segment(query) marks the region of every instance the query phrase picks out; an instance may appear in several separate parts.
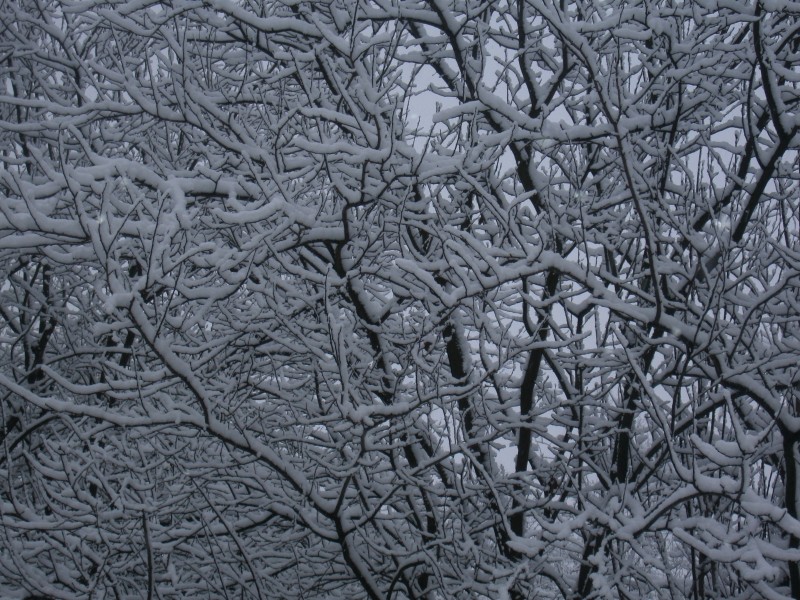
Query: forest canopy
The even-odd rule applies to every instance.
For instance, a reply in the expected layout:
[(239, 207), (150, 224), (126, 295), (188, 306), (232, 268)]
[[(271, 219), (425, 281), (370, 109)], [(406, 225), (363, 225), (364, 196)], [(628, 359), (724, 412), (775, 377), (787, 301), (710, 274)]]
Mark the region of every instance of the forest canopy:
[(17, 0), (0, 6), (0, 593), (29, 598), (544, 599), (800, 599), (800, 111), (800, 4), (780, 1), (650, 0), (257, 0), (169, 1)]

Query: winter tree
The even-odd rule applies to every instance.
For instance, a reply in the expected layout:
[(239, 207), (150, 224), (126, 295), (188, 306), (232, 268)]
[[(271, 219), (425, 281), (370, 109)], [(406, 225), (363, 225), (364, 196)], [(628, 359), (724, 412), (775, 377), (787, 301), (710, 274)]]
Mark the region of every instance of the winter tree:
[(782, 1), (266, 0), (165, 1), (19, 0), (0, 4), (0, 591), (15, 598), (487, 598), (618, 599), (800, 598), (800, 7)]

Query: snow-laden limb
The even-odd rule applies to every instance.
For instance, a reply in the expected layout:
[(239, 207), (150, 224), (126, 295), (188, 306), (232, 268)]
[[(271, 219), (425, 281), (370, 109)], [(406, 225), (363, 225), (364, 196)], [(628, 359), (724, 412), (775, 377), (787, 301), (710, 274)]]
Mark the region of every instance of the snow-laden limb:
[(0, 390), (0, 587), (48, 597), (459, 598), (788, 598), (800, 596), (799, 356), (798, 15), (790, 3), (458, 2), (432, 1), (87, 3), (22, 1), (2, 4), (0, 43)]

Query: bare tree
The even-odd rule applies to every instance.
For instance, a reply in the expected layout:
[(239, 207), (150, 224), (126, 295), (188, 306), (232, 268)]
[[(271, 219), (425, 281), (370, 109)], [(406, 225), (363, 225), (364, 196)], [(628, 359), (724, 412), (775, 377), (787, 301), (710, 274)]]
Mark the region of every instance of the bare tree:
[(800, 403), (800, 190), (798, 186), (800, 23), (796, 6), (780, 2), (575, 2), (439, 0), (90, 2), (22, 0), (0, 4), (0, 318), (0, 589), (41, 597), (472, 598), (800, 598)]

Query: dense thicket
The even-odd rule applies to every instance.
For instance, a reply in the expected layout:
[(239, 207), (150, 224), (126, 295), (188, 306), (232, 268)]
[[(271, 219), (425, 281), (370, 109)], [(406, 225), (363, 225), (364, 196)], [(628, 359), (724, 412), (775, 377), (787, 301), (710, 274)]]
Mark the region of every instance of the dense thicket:
[(795, 3), (762, 1), (324, 0), (18, 1), (0, 2), (0, 590), (60, 598), (672, 598), (800, 598), (800, 415), (800, 112), (800, 7)]

